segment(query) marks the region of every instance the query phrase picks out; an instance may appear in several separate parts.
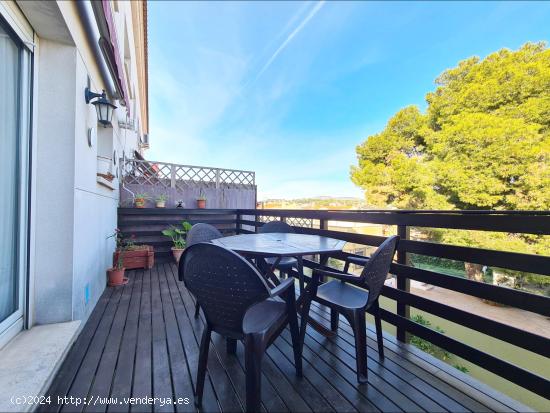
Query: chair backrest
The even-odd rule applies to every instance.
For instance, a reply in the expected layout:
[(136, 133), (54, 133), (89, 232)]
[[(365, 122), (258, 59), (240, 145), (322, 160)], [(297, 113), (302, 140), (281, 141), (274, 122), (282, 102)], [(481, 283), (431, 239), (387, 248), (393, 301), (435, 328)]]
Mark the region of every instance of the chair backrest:
[(223, 247), (207, 243), (199, 243), (187, 248), (182, 257), (183, 265), (179, 265), (179, 277), (197, 300), (205, 315), (207, 321), (214, 331), (235, 338), (241, 337), (243, 333), (242, 324), (244, 316), (249, 307), (269, 297), (270, 291), (262, 275), (246, 260), (234, 252)]
[(378, 299), (385, 281), (387, 277), (399, 239), (399, 236), (392, 236), (387, 238), (371, 256), (367, 262), (361, 274), (362, 283), (363, 282), (368, 285), (369, 293), (367, 307), (370, 307), (375, 300)]
[(266, 223), (258, 229), (258, 233), (295, 233), (294, 228), (285, 222), (281, 221), (271, 221)]
[(204, 242), (208, 242), (214, 239), (221, 238), (222, 236), (221, 232), (216, 228), (211, 225), (204, 223), (198, 223), (193, 225), (191, 229), (188, 233), (186, 239), (186, 246), (189, 247), (198, 243)]

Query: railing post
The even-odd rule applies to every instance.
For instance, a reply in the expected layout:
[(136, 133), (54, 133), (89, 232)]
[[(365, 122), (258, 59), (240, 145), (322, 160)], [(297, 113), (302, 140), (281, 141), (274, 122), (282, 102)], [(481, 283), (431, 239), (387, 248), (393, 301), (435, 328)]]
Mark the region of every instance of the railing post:
[(175, 166), (171, 164), (170, 167), (170, 188), (175, 188), (176, 175), (175, 174), (176, 170)]
[(242, 225), (240, 221), (241, 221), (242, 217), (241, 213), (237, 210), (236, 217), (236, 234), (240, 234), (242, 229)]
[[(320, 230), (328, 230), (328, 221), (324, 219), (319, 219), (319, 226)], [(323, 266), (327, 265), (328, 261), (328, 256), (326, 255), (319, 255), (319, 263)], [(321, 277), (320, 281), (325, 283), (325, 277)]]
[[(397, 289), (402, 290), (408, 293), (410, 292), (410, 279), (401, 275), (397, 275)], [(410, 307), (407, 305), (397, 300), (397, 314), (408, 319), (410, 318)], [(410, 237), (410, 227), (403, 225), (398, 225), (397, 229), (398, 231), (398, 235), (401, 240), (408, 240)], [(403, 251), (397, 251), (397, 263), (404, 265), (409, 265), (410, 261), (407, 252)], [(397, 339), (403, 342), (409, 342), (410, 336), (403, 327), (397, 326)]]

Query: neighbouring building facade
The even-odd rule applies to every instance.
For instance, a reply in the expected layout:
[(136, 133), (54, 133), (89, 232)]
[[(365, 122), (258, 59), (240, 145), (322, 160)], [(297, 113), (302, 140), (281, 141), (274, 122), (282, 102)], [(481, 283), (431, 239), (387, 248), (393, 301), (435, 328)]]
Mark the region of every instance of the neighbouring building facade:
[[(147, 37), (147, 16), (146, 1), (17, 1), (7, 0), (0, 3), (0, 348), (9, 346), (21, 331), (32, 330), (34, 326), (86, 320), (106, 285), (105, 272), (112, 262), (114, 239), (108, 237), (116, 228), (119, 193), (119, 163), (124, 159), (142, 155), (148, 144)], [(116, 106), (109, 124), (105, 128), (96, 110), (100, 97), (87, 101), (85, 94), (87, 90), (100, 94), (105, 90), (105, 98)]]

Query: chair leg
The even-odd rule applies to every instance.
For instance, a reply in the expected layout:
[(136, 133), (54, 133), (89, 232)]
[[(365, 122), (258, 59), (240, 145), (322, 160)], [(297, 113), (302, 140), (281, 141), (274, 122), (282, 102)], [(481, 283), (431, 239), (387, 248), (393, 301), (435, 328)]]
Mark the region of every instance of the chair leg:
[(236, 354), (237, 342), (237, 340), (235, 339), (227, 338), (226, 341), (226, 350), (228, 354)]
[(199, 317), (200, 307), (198, 301), (196, 301), (195, 305), (195, 309), (194, 318), (198, 318)]
[(373, 310), (376, 330), (378, 350), (380, 360), (384, 360), (384, 352), (383, 339), (381, 322), (380, 311), (378, 301), (376, 301), (376, 302), (373, 306)]
[(302, 377), (302, 347), (300, 343), (300, 331), (297, 318), (296, 306), (294, 300), (292, 300), (292, 304), (289, 313), (289, 327), (291, 335), (294, 358), (296, 373), (297, 377)]
[(297, 261), (297, 269), (299, 280), (299, 284), (300, 294), (304, 293), (305, 286), (304, 279), (303, 265), (303, 261), (302, 257), (296, 257)]
[(338, 330), (339, 322), (339, 313), (335, 309), (331, 308), (331, 319), (330, 323), (331, 327), (331, 331), (335, 332)]
[(347, 316), (349, 322), (354, 332), (355, 345), (356, 349), (356, 370), (358, 384), (367, 383), (368, 379), (367, 356), (366, 333), (366, 316), (364, 310), (360, 309), (361, 310), (356, 310)]
[(349, 267), (350, 266), (350, 262), (347, 260), (346, 259), (345, 264), (343, 270), (344, 273), (348, 273)]
[(199, 407), (202, 403), (202, 399), (204, 387), (206, 371), (210, 340), (211, 336), (211, 330), (209, 326), (206, 326), (202, 336), (199, 353), (198, 369), (195, 396), (195, 405)]
[(259, 338), (252, 335), (247, 335), (244, 340), (245, 344), (245, 364), (246, 386), (246, 413), (255, 413), (260, 411), (261, 399), (261, 363), (264, 351), (263, 346)]

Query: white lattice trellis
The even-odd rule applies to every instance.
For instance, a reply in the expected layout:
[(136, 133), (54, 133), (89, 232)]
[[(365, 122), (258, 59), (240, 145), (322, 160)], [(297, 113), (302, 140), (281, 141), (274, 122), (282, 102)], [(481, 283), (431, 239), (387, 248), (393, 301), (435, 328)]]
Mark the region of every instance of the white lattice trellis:
[(313, 228), (313, 219), (305, 218), (293, 217), (295, 218), (287, 218), (286, 221), (289, 225), (293, 226), (302, 227)]
[(170, 187), (182, 190), (193, 186), (199, 183), (213, 188), (226, 187), (255, 187), (255, 173), (251, 171), (232, 170), (226, 169), (174, 164), (133, 159), (129, 159), (122, 162), (121, 168), (122, 176), (125, 182), (129, 184), (141, 184), (160, 185), (166, 188)]

